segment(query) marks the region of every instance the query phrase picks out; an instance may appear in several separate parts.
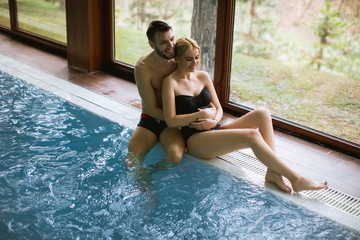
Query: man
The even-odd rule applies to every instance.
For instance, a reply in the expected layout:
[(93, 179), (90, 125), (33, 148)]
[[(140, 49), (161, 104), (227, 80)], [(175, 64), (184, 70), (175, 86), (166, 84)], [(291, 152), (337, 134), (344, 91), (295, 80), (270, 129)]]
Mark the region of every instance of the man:
[(172, 28), (167, 23), (160, 21), (154, 21), (150, 23), (146, 33), (148, 38), (148, 42), (153, 51), (139, 59), (135, 66), (135, 79), (140, 96), (142, 100), (142, 112), (140, 121), (131, 138), (128, 147), (129, 152), (136, 155), (143, 154), (150, 150), (156, 143), (159, 140), (166, 154), (166, 159), (168, 162), (177, 163), (182, 159), (185, 147), (185, 143), (180, 131), (178, 128), (168, 128), (164, 120), (162, 108), (162, 83), (163, 79), (177, 68), (177, 64), (173, 58), (174, 54), (175, 39)]

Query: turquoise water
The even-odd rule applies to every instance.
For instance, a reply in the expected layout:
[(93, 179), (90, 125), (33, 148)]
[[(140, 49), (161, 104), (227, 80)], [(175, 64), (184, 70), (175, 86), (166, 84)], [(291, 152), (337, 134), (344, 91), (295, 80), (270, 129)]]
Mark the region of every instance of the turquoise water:
[(176, 166), (164, 162), (164, 154), (160, 146), (156, 145), (147, 156), (143, 166), (134, 169), (126, 166), (127, 146), (132, 131), (86, 111), (55, 96), (8, 75), (0, 71), (0, 239), (360, 239), (360, 234), (321, 217), (303, 208), (278, 198), (267, 191), (203, 163), (197, 159), (187, 156)]

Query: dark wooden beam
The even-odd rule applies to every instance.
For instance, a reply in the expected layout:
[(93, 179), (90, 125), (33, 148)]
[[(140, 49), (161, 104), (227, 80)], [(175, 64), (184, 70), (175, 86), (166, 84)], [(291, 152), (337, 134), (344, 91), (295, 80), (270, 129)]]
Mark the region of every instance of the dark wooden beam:
[(104, 1), (94, 0), (77, 0), (75, 1), (66, 1), (67, 39), (67, 45), (68, 61), (69, 67), (78, 69), (87, 72), (92, 72), (101, 70), (103, 64), (105, 59), (105, 32), (104, 23), (105, 19), (104, 16), (105, 12)]

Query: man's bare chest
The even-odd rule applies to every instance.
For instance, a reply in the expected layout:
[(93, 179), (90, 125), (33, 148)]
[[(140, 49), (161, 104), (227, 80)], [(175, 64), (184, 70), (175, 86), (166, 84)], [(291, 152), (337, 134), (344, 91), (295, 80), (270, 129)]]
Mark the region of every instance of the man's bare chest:
[(158, 90), (161, 91), (162, 87), (163, 79), (173, 72), (173, 69), (166, 69), (168, 70), (164, 70), (154, 71), (154, 74), (152, 74), (152, 78), (151, 79), (153, 87)]

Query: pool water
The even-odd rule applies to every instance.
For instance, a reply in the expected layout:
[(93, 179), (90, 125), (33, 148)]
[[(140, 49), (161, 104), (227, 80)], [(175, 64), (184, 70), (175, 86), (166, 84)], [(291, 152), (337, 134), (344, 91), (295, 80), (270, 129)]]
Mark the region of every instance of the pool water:
[(108, 120), (88, 112), (57, 97), (0, 71), (0, 239), (255, 239), (360, 239), (360, 233), (353, 231), (319, 216), (303, 208), (274, 196), (265, 189), (250, 184), (225, 172), (205, 164), (196, 158), (186, 155), (180, 163), (175, 165), (164, 162), (164, 151), (157, 145), (149, 152), (142, 166), (135, 168), (126, 165), (127, 147), (132, 131)]

